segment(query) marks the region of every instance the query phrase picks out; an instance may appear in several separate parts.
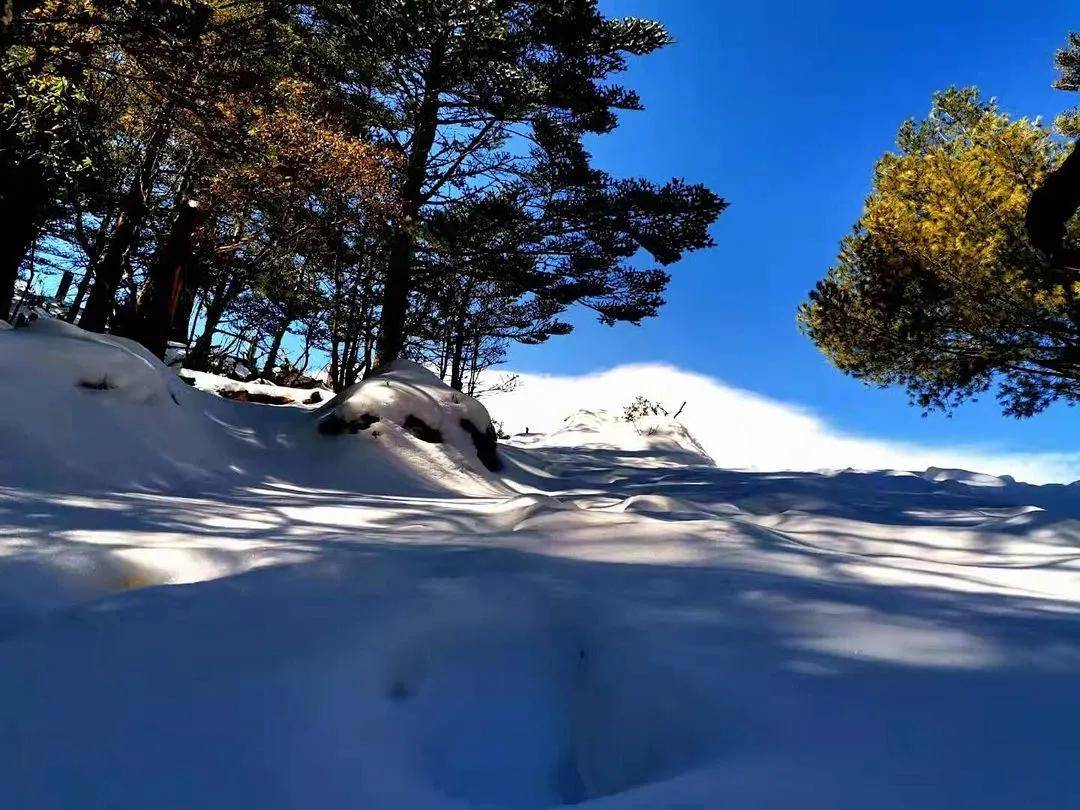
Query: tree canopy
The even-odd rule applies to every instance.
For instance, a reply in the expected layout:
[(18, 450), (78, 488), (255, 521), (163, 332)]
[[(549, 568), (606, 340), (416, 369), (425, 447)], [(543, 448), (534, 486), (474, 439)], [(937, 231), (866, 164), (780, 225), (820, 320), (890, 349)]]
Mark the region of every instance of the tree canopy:
[(0, 316), (10, 318), (20, 275), (27, 284), (49, 272), (61, 275), (58, 304), (83, 328), (128, 334), (163, 357), (169, 340), (187, 344), (193, 367), (237, 366), (273, 375), (296, 337), (302, 357), (327, 356), (329, 375), (338, 387), (401, 355), (430, 361), (461, 388), (504, 355), (508, 341), (537, 342), (569, 332), (568, 307), (591, 308), (604, 323), (639, 322), (660, 312), (671, 266), (687, 252), (712, 246), (710, 228), (727, 204), (707, 188), (679, 179), (615, 178), (594, 165), (584, 140), (613, 131), (622, 115), (644, 108), (635, 91), (616, 82), (630, 60), (672, 44), (659, 21), (606, 18), (593, 0), (151, 0), (19, 0), (1, 22), (0, 101)]
[[(1015, 416), (1033, 415), (1056, 399), (1080, 399), (1080, 290), (1077, 274), (1049, 266), (1029, 242), (1024, 222), (1029, 201), (1067, 154), (1067, 145), (1037, 121), (1010, 118), (973, 88), (949, 90), (935, 95), (928, 118), (905, 123), (899, 132), (896, 152), (884, 155), (875, 168), (872, 193), (852, 234), (844, 240), (839, 259), (799, 311), (800, 326), (838, 368), (873, 385), (904, 385), (918, 405), (928, 409), (948, 409), (995, 386), (1005, 412)], [(1064, 238), (1073, 250), (1080, 234), (1072, 221)]]
[(474, 238), (487, 232), (467, 227), (453, 238), (457, 251), (446, 257), (478, 281), (513, 287), (546, 302), (540, 310), (553, 315), (551, 305), (579, 302), (596, 310), (605, 322), (638, 321), (657, 312), (668, 277), (656, 268), (639, 269), (628, 261), (643, 249), (662, 265), (676, 261), (684, 251), (711, 246), (708, 230), (725, 204), (707, 189), (674, 181), (660, 188), (644, 180), (618, 181), (593, 167), (582, 138), (614, 130), (619, 112), (643, 109), (636, 93), (609, 80), (627, 67), (627, 57), (647, 54), (672, 43), (663, 25), (651, 20), (605, 18), (592, 0), (513, 0), (475, 3), (468, 0), (350, 3), (322, 0), (313, 3), (312, 32), (321, 45), (319, 52), (345, 92), (344, 105), (368, 124), (372, 137), (399, 153), (403, 167), (395, 177), (403, 217), (392, 229), (381, 315), (379, 357), (390, 361), (406, 348), (410, 296), (439, 263), (431, 260), (445, 245), (450, 222), (471, 223), (498, 210), (506, 238), (495, 241), (515, 259), (492, 263), (492, 241)]

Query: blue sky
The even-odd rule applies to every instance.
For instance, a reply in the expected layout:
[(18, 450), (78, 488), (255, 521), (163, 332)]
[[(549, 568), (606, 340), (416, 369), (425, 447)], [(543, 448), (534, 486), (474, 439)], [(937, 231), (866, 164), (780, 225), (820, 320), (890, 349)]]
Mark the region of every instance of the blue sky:
[(884, 3), (850, 0), (826, 2), (723, 2), (719, 0), (600, 0), (608, 15), (653, 17), (666, 23), (678, 43), (658, 54), (636, 60), (625, 82), (641, 92), (647, 111), (625, 115), (618, 131), (590, 143), (597, 164), (617, 175), (640, 175), (659, 180), (676, 175), (708, 184), (732, 203), (715, 228), (718, 248), (691, 256), (676, 266), (663, 315), (640, 326), (602, 327), (587, 314), (575, 319), (576, 333), (539, 347), (514, 347), (509, 366), (527, 372), (579, 374), (640, 361), (669, 363), (810, 410), (839, 431), (884, 439), (1031, 451), (1080, 451), (1075, 410), (1062, 406), (1026, 422), (1003, 418), (991, 396), (962, 408), (952, 417), (920, 415), (902, 391), (869, 389), (834, 370), (795, 327), (795, 309), (834, 259), (838, 242), (859, 216), (875, 159), (891, 146), (901, 121), (927, 112), (932, 92), (952, 85), (977, 85), (1012, 114), (1049, 118), (1080, 101), (1080, 95), (1053, 91), (1053, 55), (1080, 21), (1075, 2), (1010, 0)]

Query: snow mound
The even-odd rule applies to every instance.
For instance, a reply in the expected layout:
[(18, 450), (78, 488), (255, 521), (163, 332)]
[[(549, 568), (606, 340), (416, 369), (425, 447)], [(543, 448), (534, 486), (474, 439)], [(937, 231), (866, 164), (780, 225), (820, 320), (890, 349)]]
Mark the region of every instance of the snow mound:
[[(0, 431), (6, 450), (0, 462), (0, 472), (10, 471), (25, 481), (44, 476), (52, 480), (72, 474), (89, 475), (101, 482), (121, 476), (129, 483), (173, 474), (197, 475), (216, 451), (201, 432), (198, 415), (182, 406), (192, 392), (142, 346), (122, 338), (91, 334), (61, 320), (40, 317), (25, 328), (0, 331), (0, 379), (4, 379), (6, 398), (0, 413)], [(4, 470), (17, 463), (19, 469)]]
[(50, 377), (59, 382), (70, 382), (81, 389), (117, 392), (113, 396), (144, 404), (161, 404), (170, 398), (170, 391), (165, 377), (155, 365), (155, 360), (139, 345), (121, 338), (88, 333), (64, 321), (39, 317), (28, 326), (5, 335), (5, 356), (9, 369), (24, 368), (31, 360), (34, 369), (43, 378)]
[(243, 382), (214, 374), (186, 369), (181, 369), (178, 374), (182, 380), (198, 390), (209, 392), (230, 400), (275, 405), (295, 405), (312, 408), (320, 406), (334, 397), (334, 392), (325, 388), (295, 388), (257, 381)]
[(722, 516), (741, 515), (741, 510), (730, 504), (714, 504), (707, 509), (701, 505), (681, 498), (656, 494), (642, 494), (631, 496), (610, 507), (610, 511), (642, 514), (647, 516), (654, 515), (660, 517), (675, 517), (683, 519), (711, 519)]
[(582, 409), (565, 418), (564, 423), (559, 432), (578, 433), (603, 433), (610, 430), (612, 423), (619, 421), (618, 415), (611, 411)]
[(330, 435), (367, 432), (380, 435), (391, 425), (390, 433), (399, 439), (402, 430), (423, 443), (446, 445), (473, 466), (478, 462), (489, 471), (500, 470), (501, 464), (497, 454), (495, 430), (486, 408), (475, 398), (450, 388), (434, 373), (411, 361), (396, 360), (381, 372), (347, 389), (316, 412), (320, 432)]
[(713, 460), (685, 426), (670, 416), (649, 414), (630, 423), (622, 414), (605, 410), (579, 410), (566, 418), (558, 430), (548, 434), (515, 437), (516, 443), (531, 447), (577, 447), (610, 450), (656, 456), (668, 456), (682, 464), (699, 464), (714, 465)]
[(516, 496), (501, 503), (495, 508), (492, 518), (492, 523), (499, 528), (517, 530), (528, 520), (537, 516), (577, 509), (573, 504), (565, 503), (549, 495), (537, 493)]
[(953, 482), (975, 487), (1005, 487), (1017, 483), (1012, 476), (996, 476), (959, 469), (953, 469), (930, 467), (919, 477), (932, 482)]

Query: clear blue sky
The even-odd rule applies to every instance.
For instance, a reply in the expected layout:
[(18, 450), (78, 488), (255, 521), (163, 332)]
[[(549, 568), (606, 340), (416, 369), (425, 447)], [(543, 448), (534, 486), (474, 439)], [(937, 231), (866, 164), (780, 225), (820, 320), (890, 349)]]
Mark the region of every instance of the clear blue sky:
[(875, 160), (889, 147), (902, 120), (927, 112), (932, 92), (953, 85), (977, 85), (1012, 114), (1048, 118), (1080, 102), (1080, 95), (1053, 91), (1053, 56), (1071, 28), (1080, 28), (1080, 10), (1074, 0), (970, 0), (727, 2), (720, 0), (600, 0), (608, 15), (659, 18), (678, 42), (658, 54), (636, 60), (625, 82), (641, 92), (647, 111), (625, 115), (619, 130), (590, 144), (597, 164), (617, 175), (640, 175), (659, 180), (676, 175), (708, 184), (732, 204), (714, 229), (718, 248), (691, 256), (676, 266), (663, 315), (640, 326), (601, 327), (588, 314), (575, 319), (576, 333), (539, 347), (515, 347), (509, 365), (515, 370), (570, 374), (641, 361), (665, 361), (812, 410), (841, 430), (878, 437), (941, 443), (986, 444), (1003, 450), (1080, 450), (1080, 411), (1061, 406), (1024, 423), (1002, 417), (992, 397), (963, 407), (951, 419), (936, 415), (924, 418), (900, 390), (872, 390), (834, 370), (795, 327), (795, 309), (834, 260), (838, 242), (859, 216)]

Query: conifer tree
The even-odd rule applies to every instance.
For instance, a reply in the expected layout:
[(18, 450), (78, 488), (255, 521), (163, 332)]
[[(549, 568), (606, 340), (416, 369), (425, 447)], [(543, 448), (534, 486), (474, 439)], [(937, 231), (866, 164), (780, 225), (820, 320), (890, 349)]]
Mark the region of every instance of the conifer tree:
[[(873, 190), (854, 232), (844, 241), (838, 262), (798, 312), (802, 329), (840, 369), (873, 385), (904, 385), (920, 407), (947, 409), (998, 384), (998, 396), (1006, 413), (1023, 417), (1038, 412), (1055, 399), (1080, 400), (1080, 287), (1074, 274), (1062, 274), (1047, 266), (1025, 236), (1027, 205), (1067, 150), (1048, 128), (1027, 119), (1012, 120), (971, 88), (937, 93), (928, 119), (903, 124), (898, 137), (898, 152), (883, 155), (875, 169)], [(1074, 221), (1064, 235), (1066, 249), (1076, 249), (1080, 234)]]
[(0, 232), (0, 304), (10, 304), (14, 283), (34, 244), (46, 242), (49, 267), (62, 271), (58, 301), (75, 292), (66, 316), (86, 329), (132, 336), (163, 357), (169, 338), (192, 342), (187, 364), (206, 369), (243, 345), (250, 371), (288, 365), (291, 335), (327, 354), (334, 386), (343, 387), (399, 354), (433, 358), (456, 387), (467, 388), (481, 369), (505, 356), (508, 341), (536, 342), (570, 331), (563, 314), (574, 304), (592, 308), (606, 324), (657, 315), (669, 277), (665, 268), (687, 252), (711, 246), (710, 228), (726, 204), (702, 185), (615, 178), (593, 167), (583, 139), (614, 130), (619, 113), (642, 109), (636, 93), (613, 82), (631, 56), (652, 53), (671, 39), (654, 21), (605, 19), (594, 0), (125, 0), (11, 0), (12, 15), (1, 20), (4, 69), (0, 76), (0, 204), (7, 227)]
[(663, 265), (677, 260), (684, 251), (712, 245), (707, 231), (725, 204), (705, 188), (674, 182), (662, 187), (643, 182), (621, 183), (592, 168), (582, 138), (614, 130), (619, 112), (642, 109), (637, 94), (609, 80), (627, 67), (627, 56), (649, 54), (672, 42), (662, 25), (650, 20), (604, 18), (594, 0), (513, 0), (477, 3), (470, 0), (372, 0), (362, 3), (319, 0), (313, 4), (314, 30), (324, 43), (318, 50), (339, 70), (338, 86), (354, 90), (346, 104), (370, 122), (371, 130), (401, 156), (396, 184), (403, 216), (389, 239), (378, 351), (381, 362), (393, 360), (406, 348), (410, 297), (424, 281), (421, 254), (432, 251), (429, 228), (435, 212), (459, 201), (493, 197), (517, 211), (538, 262), (532, 279), (567, 303), (581, 301), (599, 310), (604, 321), (637, 320), (655, 313), (668, 278), (661, 270), (635, 270), (628, 260), (642, 247)]
[[(1063, 278), (1070, 274), (1080, 274), (1080, 255), (1067, 244), (1067, 224), (1080, 208), (1080, 150), (1075, 145), (1072, 151), (1049, 175), (1031, 197), (1026, 216), (1026, 226), (1030, 241), (1049, 270)], [(1080, 34), (1074, 33), (1069, 36), (1067, 47), (1058, 53), (1056, 60), (1061, 74), (1054, 87), (1068, 91), (1080, 91)], [(1060, 117), (1058, 123), (1061, 130), (1072, 137), (1080, 137), (1080, 112), (1075, 110)]]

